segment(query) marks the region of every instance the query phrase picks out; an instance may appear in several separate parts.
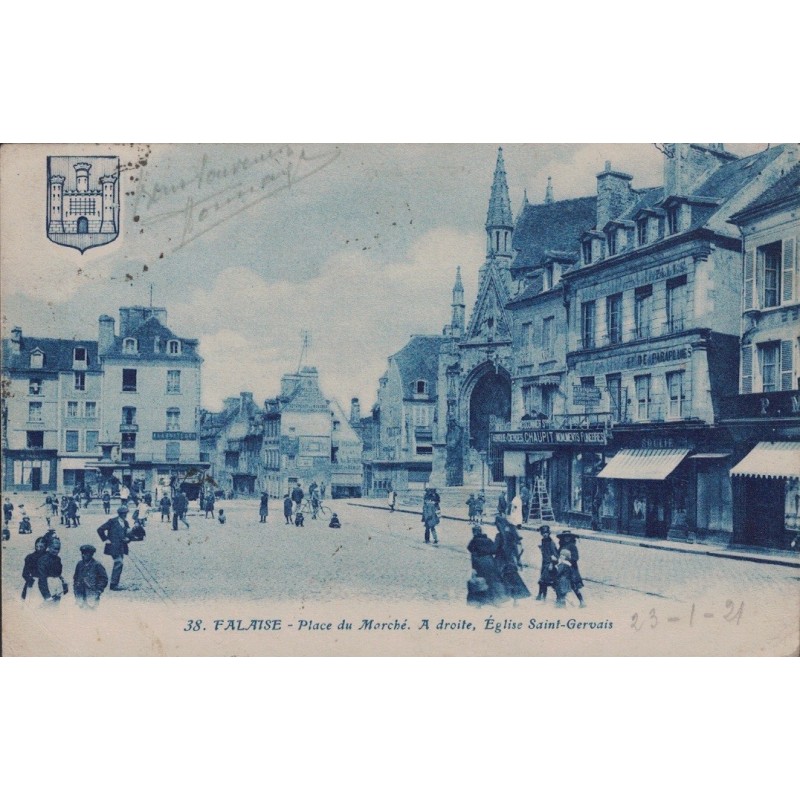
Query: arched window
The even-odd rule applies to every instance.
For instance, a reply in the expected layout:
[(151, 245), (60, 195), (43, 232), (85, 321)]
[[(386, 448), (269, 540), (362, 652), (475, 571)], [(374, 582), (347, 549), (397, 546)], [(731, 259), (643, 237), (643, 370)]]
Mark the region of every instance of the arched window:
[(138, 341), (134, 338), (126, 338), (123, 342), (123, 352), (126, 354), (138, 354)]

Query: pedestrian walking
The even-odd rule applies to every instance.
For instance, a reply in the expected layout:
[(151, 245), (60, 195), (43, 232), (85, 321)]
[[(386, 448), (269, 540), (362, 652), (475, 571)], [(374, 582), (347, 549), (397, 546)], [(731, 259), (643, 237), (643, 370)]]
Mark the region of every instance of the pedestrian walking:
[(41, 595), (45, 601), (55, 604), (59, 603), (64, 594), (68, 593), (68, 586), (62, 577), (63, 567), (60, 555), (61, 543), (58, 538), (53, 538), (40, 558), (37, 565), (38, 573), (38, 584)]
[(119, 493), (120, 499), (123, 504), (127, 504), (127, 502), (130, 496), (130, 488), (123, 484), (120, 486)]
[(586, 606), (581, 590), (585, 586), (578, 566), (579, 556), (577, 544), (577, 536), (569, 530), (565, 530), (556, 537), (559, 541), (559, 557), (565, 552), (569, 554), (570, 570), (569, 576), (570, 582), (570, 587), (578, 599), (581, 609)]
[(3, 521), (6, 526), (10, 525), (12, 518), (14, 509), (14, 505), (10, 500), (6, 499), (3, 503)]
[(539, 547), (541, 554), (541, 565), (538, 585), (540, 590), (535, 600), (545, 600), (549, 586), (555, 586), (556, 568), (556, 564), (558, 560), (558, 554), (556, 544), (552, 541), (550, 526), (546, 525), (542, 525), (539, 529), (541, 536), (541, 540)]
[(128, 554), (129, 530), (129, 523), (127, 519), (128, 507), (123, 504), (118, 508), (116, 517), (110, 519), (98, 528), (97, 532), (101, 540), (105, 542), (104, 553), (113, 559), (113, 565), (109, 587), (112, 591), (121, 590), (119, 583), (123, 568), (124, 556)]
[(321, 482), (319, 488), (321, 500), (324, 501), (326, 497), (326, 486), (324, 482)]
[(69, 499), (66, 495), (63, 495), (60, 502), (60, 523), (61, 525), (69, 527), (68, 519), (68, 515)]
[(103, 510), (105, 514), (110, 514), (111, 496), (109, 490), (105, 489), (102, 494), (102, 498)]
[(188, 510), (188, 499), (186, 495), (183, 491), (179, 490), (175, 494), (172, 503), (173, 518), (172, 519), (172, 527), (173, 531), (178, 531), (178, 521), (180, 520), (188, 530), (190, 526), (186, 519), (186, 515)]
[(80, 511), (78, 502), (75, 496), (68, 499), (67, 512), (67, 527), (77, 527), (80, 523)]
[(527, 524), (529, 516), (531, 501), (531, 493), (530, 489), (526, 483), (523, 483), (520, 493), (521, 503), (522, 522)]
[(422, 520), (424, 527), (424, 539), (425, 543), (429, 543), (431, 538), (433, 539), (433, 544), (437, 546), (439, 542), (436, 527), (440, 521), (440, 517), (437, 506), (432, 496), (428, 495), (423, 503)]
[(35, 541), (34, 551), (25, 556), (22, 574), (24, 583), (21, 596), (24, 601), (28, 594), (28, 590), (32, 588), (39, 577), (38, 566), (40, 559), (44, 555), (46, 548), (44, 537), (38, 537)]
[(165, 494), (159, 502), (159, 504), (161, 515), (161, 522), (170, 521), (171, 500), (169, 496)]
[(81, 558), (76, 565), (73, 577), (73, 593), (78, 605), (85, 608), (96, 608), (99, 603), (100, 597), (108, 584), (108, 577), (105, 567), (93, 558), (97, 548), (90, 544), (85, 544), (80, 547)]
[(394, 512), (395, 510), (397, 495), (396, 491), (391, 487), (388, 492), (387, 500), (390, 510), (390, 512)]
[(473, 536), (467, 547), (471, 557), (472, 575), (467, 585), (467, 602), (472, 605), (481, 605), (503, 601), (507, 594), (495, 558), (497, 548), (495, 543), (484, 533), (480, 525), (476, 525), (471, 528)]
[(209, 492), (203, 497), (202, 506), (204, 513), (204, 518), (208, 518), (209, 513), (213, 519), (214, 515), (215, 505), (215, 498), (213, 492)]
[(471, 493), (467, 499), (466, 503), (468, 510), (468, 516), (470, 522), (476, 522), (476, 499), (474, 493)]
[(269, 510), (269, 497), (267, 491), (262, 491), (260, 501), (259, 513), (260, 515), (260, 523), (266, 523)]
[(497, 513), (502, 515), (506, 514), (508, 508), (505, 493), (500, 492), (498, 499), (497, 508)]
[(475, 501), (475, 505), (476, 521), (481, 522), (484, 513), (485, 505), (486, 500), (483, 494), (478, 494)]
[(299, 511), (305, 494), (302, 488), (302, 485), (298, 483), (292, 490), (291, 494), (291, 498), (295, 505), (295, 511)]
[(496, 524), (498, 531), (495, 541), (496, 548), (495, 561), (507, 594), (515, 600), (532, 596), (518, 572), (520, 538), (515, 526), (504, 517), (497, 515)]
[(293, 501), (288, 493), (284, 495), (283, 504), (283, 509), (285, 520), (285, 524), (291, 525), (293, 521), (292, 519), (293, 505)]

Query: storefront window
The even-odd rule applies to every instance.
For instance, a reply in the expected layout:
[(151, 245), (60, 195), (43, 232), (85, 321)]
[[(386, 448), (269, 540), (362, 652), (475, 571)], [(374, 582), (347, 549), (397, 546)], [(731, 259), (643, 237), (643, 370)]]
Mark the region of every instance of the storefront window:
[(598, 482), (596, 476), (602, 466), (602, 457), (600, 453), (585, 452), (573, 454), (571, 464), (571, 511), (592, 514), (592, 506), (595, 490)]
[(636, 489), (631, 493), (631, 515), (634, 520), (643, 523), (647, 517), (647, 496), (645, 491), (637, 485)]
[(697, 525), (700, 530), (727, 531), (732, 530), (732, 493), (731, 480), (726, 467), (713, 467), (706, 470), (699, 471), (697, 477)]
[(687, 510), (688, 482), (684, 480), (674, 480), (672, 483), (672, 504), (671, 525), (673, 528), (684, 529), (687, 527)]
[(600, 480), (599, 482), (603, 489), (602, 500), (600, 510), (601, 517), (617, 517), (617, 481)]

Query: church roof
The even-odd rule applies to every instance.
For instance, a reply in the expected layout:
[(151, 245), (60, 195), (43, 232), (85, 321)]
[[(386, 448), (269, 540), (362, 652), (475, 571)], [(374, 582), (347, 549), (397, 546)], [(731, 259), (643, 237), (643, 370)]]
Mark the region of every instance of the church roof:
[(39, 372), (66, 371), (73, 371), (73, 364), (74, 348), (81, 347), (86, 348), (88, 361), (88, 372), (100, 370), (98, 355), (98, 346), (96, 341), (85, 340), (30, 337), (21, 337), (19, 354), (13, 353), (11, 340), (3, 338), (2, 343), (2, 364), (3, 370), (30, 370), (30, 354), (37, 349), (43, 353), (43, 368), (34, 370)]
[(428, 383), (428, 396), (435, 396), (438, 374), (439, 355), (442, 344), (447, 341), (446, 337), (440, 336), (414, 335), (405, 346), (391, 357), (398, 367), (403, 386), (403, 399), (414, 399), (413, 383), (422, 379)]
[(544, 263), (546, 251), (562, 251), (577, 254), (579, 237), (584, 231), (592, 228), (596, 220), (596, 197), (593, 196), (540, 204), (528, 204), (523, 210), (518, 219), (513, 238), (513, 247), (516, 253), (511, 269), (531, 269)]
[(512, 216), (502, 148), (499, 148), (487, 216), (486, 227), (506, 227), (511, 228), (514, 224)]

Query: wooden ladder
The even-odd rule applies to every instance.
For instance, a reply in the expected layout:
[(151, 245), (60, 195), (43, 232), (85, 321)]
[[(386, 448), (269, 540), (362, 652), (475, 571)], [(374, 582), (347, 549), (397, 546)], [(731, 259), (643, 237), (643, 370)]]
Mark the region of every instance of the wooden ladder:
[(544, 478), (536, 478), (530, 504), (529, 513), (529, 520), (555, 521), (552, 507)]

